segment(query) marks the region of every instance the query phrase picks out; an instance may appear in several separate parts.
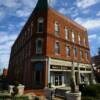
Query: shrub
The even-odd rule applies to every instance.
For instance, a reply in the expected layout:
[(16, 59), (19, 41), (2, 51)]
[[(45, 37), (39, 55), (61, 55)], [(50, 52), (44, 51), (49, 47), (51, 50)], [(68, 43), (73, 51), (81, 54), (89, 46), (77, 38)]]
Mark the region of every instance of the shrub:
[(81, 85), (80, 91), (82, 92), (82, 96), (87, 96), (96, 97), (100, 96), (99, 93), (100, 95), (100, 84), (95, 84), (97, 85), (91, 85), (83, 87)]
[(82, 94), (83, 96), (87, 96), (96, 97), (98, 93), (98, 92), (96, 87), (92, 85), (88, 86), (87, 86), (82, 90)]
[(91, 97), (85, 96), (87, 97), (82, 97), (82, 100), (99, 100), (93, 97)]
[(48, 82), (48, 86), (50, 89), (52, 84), (50, 82), (49, 84)]

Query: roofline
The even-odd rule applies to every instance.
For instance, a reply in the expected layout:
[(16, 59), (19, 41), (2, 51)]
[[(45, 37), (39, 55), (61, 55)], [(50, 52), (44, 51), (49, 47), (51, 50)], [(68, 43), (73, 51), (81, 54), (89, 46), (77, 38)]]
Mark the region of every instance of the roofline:
[(79, 28), (85, 31), (87, 31), (87, 29), (73, 20), (66, 16), (65, 16), (51, 7), (49, 6), (48, 8), (50, 9), (56, 14), (67, 21)]

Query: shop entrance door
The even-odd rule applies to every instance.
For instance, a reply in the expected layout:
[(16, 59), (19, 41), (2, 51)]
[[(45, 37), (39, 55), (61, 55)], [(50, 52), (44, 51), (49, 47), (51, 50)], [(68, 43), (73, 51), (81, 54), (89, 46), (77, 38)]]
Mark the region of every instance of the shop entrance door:
[(55, 76), (55, 86), (63, 85), (62, 84), (62, 75), (58, 75), (60, 74), (56, 75)]

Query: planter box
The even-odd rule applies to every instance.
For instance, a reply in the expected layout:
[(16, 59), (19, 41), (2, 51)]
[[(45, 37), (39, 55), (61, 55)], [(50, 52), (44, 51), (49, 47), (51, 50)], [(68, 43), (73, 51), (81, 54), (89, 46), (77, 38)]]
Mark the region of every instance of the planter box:
[[(24, 94), (24, 85), (20, 85), (16, 88), (18, 88), (18, 95), (20, 95), (20, 96)], [(14, 85), (9, 85), (9, 92), (10, 94), (14, 92), (13, 91)]]
[(81, 100), (81, 92), (73, 93), (72, 93), (69, 91), (68, 91), (65, 93), (66, 95), (67, 100)]
[(9, 93), (12, 94), (13, 92), (14, 85), (9, 85)]
[(20, 95), (20, 96), (24, 94), (24, 85), (20, 85), (16, 88), (18, 88), (18, 95)]

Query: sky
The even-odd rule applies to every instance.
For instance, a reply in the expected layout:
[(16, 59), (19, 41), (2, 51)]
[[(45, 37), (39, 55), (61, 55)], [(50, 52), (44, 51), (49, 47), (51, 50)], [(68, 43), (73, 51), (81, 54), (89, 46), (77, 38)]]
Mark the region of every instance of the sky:
[[(0, 69), (9, 67), (8, 66), (9, 60), (10, 55), (11, 47), (13, 44), (15, 40), (19, 34), (25, 23), (29, 17), (29, 16), (32, 12), (37, 2), (37, 0), (0, 0)], [(97, 54), (99, 45), (100, 45), (100, 0), (49, 0), (49, 5), (56, 10), (61, 13), (73, 20), (80, 24), (86, 28), (87, 28), (89, 41), (91, 52), (91, 56), (93, 56)]]

